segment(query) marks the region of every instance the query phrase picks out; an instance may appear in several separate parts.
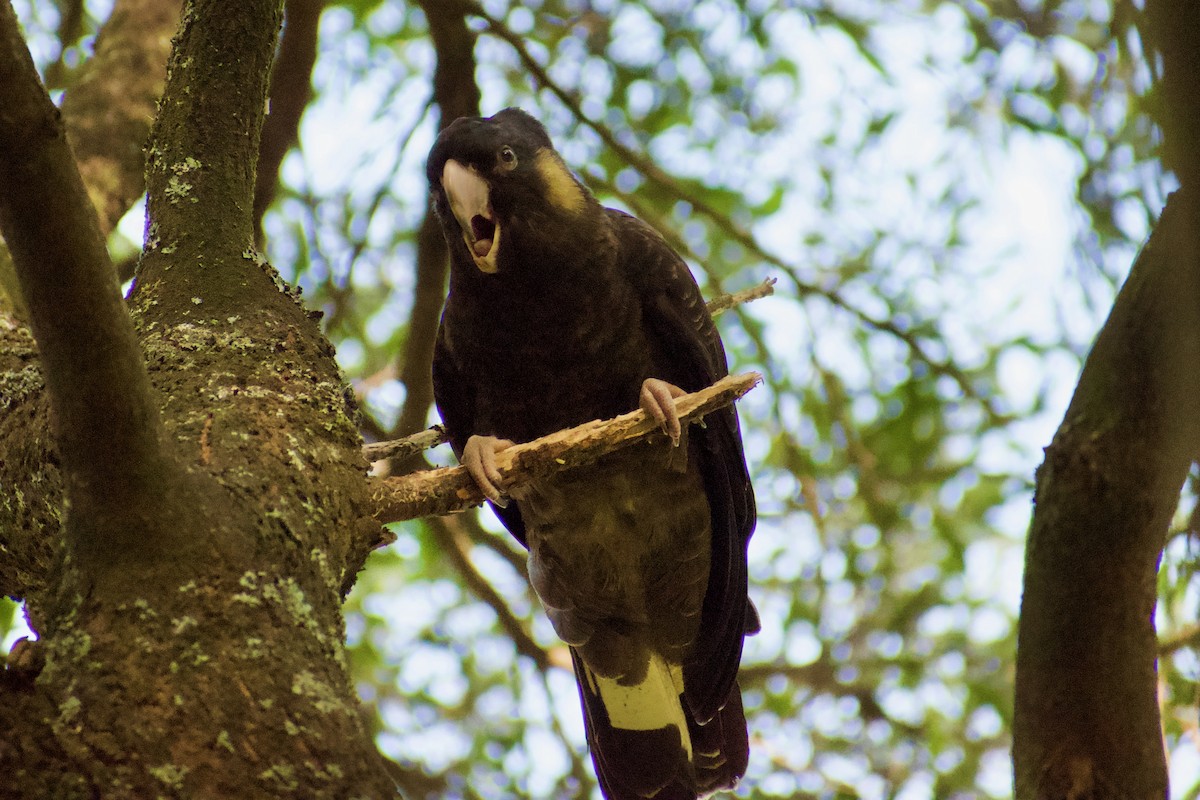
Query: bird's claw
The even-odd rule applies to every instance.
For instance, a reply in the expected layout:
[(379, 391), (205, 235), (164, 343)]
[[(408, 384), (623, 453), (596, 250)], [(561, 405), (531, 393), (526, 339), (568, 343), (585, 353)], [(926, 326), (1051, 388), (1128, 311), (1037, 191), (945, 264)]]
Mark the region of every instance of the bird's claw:
[(640, 396), (640, 407), (657, 422), (671, 440), (673, 445), (678, 447), (682, 433), (682, 427), (675, 406), (675, 399), (687, 393), (684, 390), (663, 380), (655, 378), (649, 378), (643, 381)]
[(513, 441), (492, 436), (472, 435), (465, 445), (461, 461), (485, 497), (496, 505), (502, 508), (507, 507), (508, 499), (503, 490), (506, 480), (496, 466), (496, 454), (514, 445)]

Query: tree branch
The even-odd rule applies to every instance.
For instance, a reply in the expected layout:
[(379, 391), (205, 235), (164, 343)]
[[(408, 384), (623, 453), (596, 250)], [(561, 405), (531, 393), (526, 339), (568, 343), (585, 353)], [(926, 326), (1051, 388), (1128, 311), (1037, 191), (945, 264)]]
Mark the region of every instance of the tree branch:
[[(125, 512), (150, 494), (164, 470), (165, 458), (160, 446), (161, 425), (142, 359), (92, 207), (69, 146), (60, 115), (42, 87), (8, 0), (0, 0), (0, 227), (11, 254), (29, 311), (53, 410), (54, 430), (64, 469), (73, 519), (84, 519), (105, 511)], [(78, 538), (81, 532), (68, 524), (68, 534)]]
[[(144, 159), (142, 151), (163, 85), (170, 38), (179, 18), (179, 0), (118, 0), (97, 35), (93, 56), (73, 72), (63, 103), (63, 122), (103, 236), (144, 191)], [(0, 568), (0, 585), (5, 593), (26, 599), (28, 611), (40, 616), (42, 604), (38, 598), (60, 539), (46, 534), (60, 529), (63, 488), (57, 453), (47, 452), (50, 423), (37, 353), (30, 348), (23, 367), (10, 374), (0, 393), (7, 407), (0, 420), (0, 484), (11, 498), (17, 492), (24, 502), (0, 505), (0, 550), (6, 557)], [(8, 298), (17, 316), (28, 321), (10, 254), (0, 242), (0, 293)], [(66, 2), (58, 34), (65, 51), (79, 37), (82, 3)], [(21, 355), (24, 349), (11, 341), (21, 332), (9, 330), (0, 333), (0, 353)], [(132, 276), (132, 266), (123, 274), (118, 270), (119, 280)]]
[(513, 613), (507, 602), (503, 599), (492, 585), (475, 567), (470, 554), (470, 541), (458, 517), (444, 516), (432, 516), (427, 521), (438, 542), (439, 551), (445, 553), (468, 589), (496, 613), (500, 626), (512, 640), (519, 654), (529, 657), (543, 673), (554, 664), (549, 653), (534, 641), (524, 624)]
[[(518, 487), (562, 470), (590, 463), (611, 452), (652, 437), (662, 435), (656, 422), (640, 409), (609, 420), (593, 421), (506, 449), (496, 456), (499, 472), (510, 479), (510, 486)], [(482, 504), (484, 498), (464, 466), (423, 471), (400, 477), (374, 480), (372, 492), (377, 520), (383, 523), (460, 511)], [(704, 415), (741, 397), (763, 379), (757, 372), (724, 377), (709, 388), (676, 398), (676, 407), (682, 423), (699, 421)]]
[(63, 100), (63, 115), (69, 140), (98, 217), (102, 234), (106, 236), (144, 191), (145, 160), (143, 151), (164, 85), (171, 38), (180, 23), (180, 0), (116, 0), (109, 17), (97, 34), (93, 57), (86, 62), (75, 84), (68, 89)]
[(262, 216), (275, 197), (278, 187), (280, 166), (288, 151), (296, 144), (302, 116), (312, 96), (311, 75), (316, 61), (320, 18), (325, 4), (324, 0), (285, 0), (284, 23), (278, 55), (271, 77), (269, 112), (264, 121), (259, 151), (253, 211), (256, 241), (262, 245)]
[[(411, 434), (425, 426), (433, 399), (431, 367), (438, 323), (444, 298), (448, 263), (448, 252), (440, 226), (431, 208), (427, 208), (417, 236), (416, 278), (408, 332), (397, 372), (406, 389), (405, 400), (394, 430), (395, 434)], [(433, 98), (440, 110), (438, 129), (443, 129), (460, 116), (479, 116), (480, 93), (474, 77), (475, 64), (474, 53), (475, 34), (467, 27), (464, 10), (439, 0), (421, 0), (420, 5), (426, 16), (437, 59), (433, 82)], [(393, 470), (400, 473), (417, 465), (414, 459), (394, 459)]]
[(705, 304), (711, 316), (717, 316), (725, 311), (742, 304), (773, 295), (777, 279), (772, 277), (765, 280), (758, 285), (731, 293), (720, 295)]
[(1038, 474), (1034, 514), (1026, 551), (1025, 584), (1019, 623), (1013, 749), (1017, 800), (1081, 796), (1097, 798), (1164, 797), (1168, 792), (1168, 771), (1162, 745), (1156, 661), (1181, 643), (1157, 641), (1154, 625), (1158, 564), (1187, 473), (1200, 452), (1200, 178), (1200, 103), (1194, 90), (1200, 77), (1200, 7), (1189, 0), (1150, 0), (1146, 9), (1148, 51), (1161, 53), (1163, 71), (1158, 83), (1166, 165), (1175, 170), (1183, 187), (1169, 198), (1157, 226), (1137, 259), (1084, 366), (1076, 392)]
[(437, 425), (423, 431), (399, 439), (365, 444), (362, 449), (364, 457), (370, 462), (391, 459), (402, 460), (448, 441), (445, 429)]
[(1194, 624), (1176, 631), (1158, 641), (1158, 654), (1160, 658), (1165, 658), (1184, 648), (1196, 648), (1200, 643), (1200, 624)]
[(64, 77), (70, 71), (67, 65), (67, 56), (71, 48), (77, 44), (83, 33), (84, 5), (83, 0), (64, 0), (57, 4), (59, 13), (59, 22), (56, 34), (59, 43), (60, 51), (56, 61), (48, 66), (45, 72), (45, 85), (51, 89), (62, 88)]
[[(188, 314), (197, 298), (205, 304), (205, 317), (256, 310), (264, 294), (238, 290), (249, 284), (260, 286), (277, 278), (254, 252), (253, 202), (257, 161), (271, 64), (282, 16), (281, 0), (247, 0), (242, 9), (266, 23), (249, 31), (241, 28), (242, 14), (231, 14), (222, 0), (187, 0), (169, 64), (164, 99), (154, 125), (147, 160), (147, 240), (139, 272), (137, 296), (145, 286), (162, 280), (163, 288), (155, 294), (160, 314)], [(165, 270), (179, 266), (165, 281)], [(245, 87), (231, 95), (228, 86)]]
[(1165, 796), (1168, 775), (1161, 743), (1156, 668), (1158, 649), (1153, 622), (1158, 561), (1186, 474), (1200, 447), (1200, 251), (1194, 232), (1200, 229), (1200, 209), (1194, 188), (1172, 194), (1156, 229), (1137, 260), (1085, 364), (1075, 395), (1038, 473), (1034, 515), (1027, 544), (1025, 580), (1019, 625), (1013, 750), (1017, 799), (1030, 800), (1064, 796), (1064, 787), (1078, 786), (1077, 794), (1100, 798)]
[[(511, 536), (497, 536), (485, 529), (480, 523), (480, 514), (464, 514), (459, 517), (463, 522), (464, 529), (474, 544), (488, 548), (507, 563), (519, 574), (528, 582), (527, 551), (518, 544)], [(532, 587), (527, 590), (532, 593)], [(530, 594), (531, 599), (535, 595)]]

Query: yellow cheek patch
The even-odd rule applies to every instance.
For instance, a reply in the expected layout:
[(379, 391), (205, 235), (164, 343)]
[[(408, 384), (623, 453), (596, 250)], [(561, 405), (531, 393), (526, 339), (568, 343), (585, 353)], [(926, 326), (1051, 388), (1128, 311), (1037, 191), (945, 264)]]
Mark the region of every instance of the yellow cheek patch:
[(576, 182), (559, 156), (551, 150), (544, 148), (536, 152), (533, 165), (547, 187), (548, 199), (551, 204), (572, 213), (579, 213), (585, 206), (585, 197), (583, 191)]

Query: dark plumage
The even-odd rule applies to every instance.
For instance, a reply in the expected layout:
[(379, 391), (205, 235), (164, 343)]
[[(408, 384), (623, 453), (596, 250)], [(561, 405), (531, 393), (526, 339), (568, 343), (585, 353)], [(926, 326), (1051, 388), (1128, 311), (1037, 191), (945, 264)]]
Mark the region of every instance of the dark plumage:
[[(541, 124), (520, 110), (509, 108), (487, 119), (458, 119), (439, 136), (428, 159), (428, 181), (451, 253), (451, 277), (434, 359), (435, 398), (456, 454), (466, 463), (507, 528), (529, 551), (529, 575), (557, 632), (571, 647), (594, 764), (605, 795), (613, 800), (693, 798), (735, 784), (747, 767), (748, 739), (736, 678), (744, 636), (758, 628), (747, 594), (746, 545), (755, 523), (755, 507), (734, 409), (713, 412), (704, 426), (679, 431), (672, 396), (706, 387), (728, 372), (721, 341), (688, 267), (651, 227), (622, 212), (603, 208), (566, 168)], [(498, 449), (586, 421), (625, 413), (640, 405), (661, 418), (667, 437), (614, 453), (593, 466), (576, 468), (506, 497), (492, 461)]]

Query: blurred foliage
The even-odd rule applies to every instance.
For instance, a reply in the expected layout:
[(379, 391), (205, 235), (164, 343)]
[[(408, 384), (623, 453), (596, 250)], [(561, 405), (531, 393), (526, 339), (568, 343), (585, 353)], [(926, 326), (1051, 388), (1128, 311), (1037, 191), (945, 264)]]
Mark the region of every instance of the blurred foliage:
[[(1134, 2), (970, 0), (701, 0), (486, 0), (471, 18), (485, 113), (519, 104), (544, 120), (565, 158), (606, 203), (629, 209), (660, 228), (690, 261), (709, 296), (778, 277), (777, 294), (720, 318), (734, 370), (763, 370), (769, 379), (739, 406), (762, 517), (751, 547), (752, 591), (765, 624), (747, 646), (742, 679), (753, 739), (752, 762), (738, 797), (1004, 797), (1010, 795), (1009, 730), (1021, 557), (1034, 469), (1067, 403), (1082, 355), (1173, 183), (1157, 162), (1151, 74), (1142, 57)], [(449, 530), (433, 520), (397, 526), (397, 543), (372, 557), (347, 605), (348, 646), (361, 694), (374, 709), (379, 742), (411, 797), (595, 796), (572, 676), (522, 573), (522, 555), (487, 514), (459, 518)], [(418, 226), (428, 206), (422, 168), (437, 118), (430, 85), (436, 55), (416, 4), (358, 0), (331, 4), (324, 13), (312, 101), (265, 226), (271, 259), (318, 309), (363, 402), (366, 431), (389, 431), (406, 397), (397, 361), (408, 332)], [(1164, 717), (1168, 747), (1181, 764), (1196, 744), (1195, 520), (1180, 519), (1161, 572)], [(105, 5), (85, 2), (80, 33), (59, 37), (58, 4), (17, 4), (41, 63), (68, 76)], [(136, 216), (122, 230), (141, 236)]]

